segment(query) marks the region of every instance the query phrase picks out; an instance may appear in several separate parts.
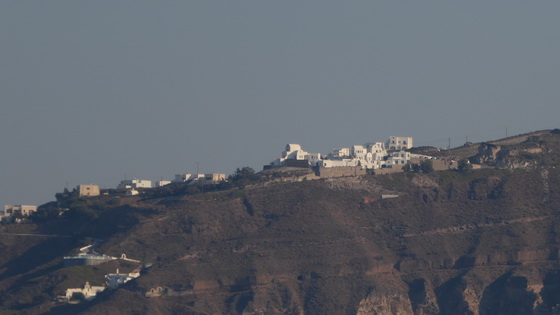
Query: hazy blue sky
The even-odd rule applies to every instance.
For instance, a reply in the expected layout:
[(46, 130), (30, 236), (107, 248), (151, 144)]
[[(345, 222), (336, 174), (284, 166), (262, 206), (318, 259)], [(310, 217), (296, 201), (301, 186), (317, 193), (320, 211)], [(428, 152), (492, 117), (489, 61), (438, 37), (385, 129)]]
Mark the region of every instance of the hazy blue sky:
[(258, 169), (280, 155), (286, 143), (300, 143), (307, 151), (327, 153), (337, 147), (385, 140), (389, 135), (413, 136), (417, 145), (446, 146), (450, 136), (454, 146), (463, 144), (467, 135), (472, 142), (504, 137), (507, 125), (509, 135), (560, 127), (560, 1), (261, 1), (5, 1), (0, 3), (0, 204), (39, 204), (52, 200), (65, 186), (92, 183), (114, 188), (125, 176), (149, 179), (171, 179), (176, 172), (195, 172), (198, 160), (201, 172), (232, 173), (236, 167), (249, 166)]

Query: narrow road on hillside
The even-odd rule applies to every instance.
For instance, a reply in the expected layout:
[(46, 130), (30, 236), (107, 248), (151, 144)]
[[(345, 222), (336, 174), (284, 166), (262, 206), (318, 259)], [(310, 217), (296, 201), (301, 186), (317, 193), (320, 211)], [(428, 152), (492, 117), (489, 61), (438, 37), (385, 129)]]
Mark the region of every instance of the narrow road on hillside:
[(505, 220), (500, 222), (494, 223), (483, 223), (477, 224), (477, 223), (461, 225), (462, 226), (453, 226), (446, 228), (425, 231), (417, 233), (407, 233), (402, 236), (405, 238), (414, 237), (418, 236), (427, 235), (433, 235), (455, 233), (461, 233), (471, 231), (480, 228), (489, 228), (509, 225), (517, 223), (529, 223), (537, 221), (540, 221), (552, 218), (552, 216), (548, 215), (550, 216), (530, 217), (513, 219), (509, 220)]
[(0, 235), (22, 236), (26, 236), (43, 237), (65, 237), (69, 238), (73, 236), (68, 235), (64, 235), (48, 234), (30, 234), (20, 233), (16, 233), (0, 232)]

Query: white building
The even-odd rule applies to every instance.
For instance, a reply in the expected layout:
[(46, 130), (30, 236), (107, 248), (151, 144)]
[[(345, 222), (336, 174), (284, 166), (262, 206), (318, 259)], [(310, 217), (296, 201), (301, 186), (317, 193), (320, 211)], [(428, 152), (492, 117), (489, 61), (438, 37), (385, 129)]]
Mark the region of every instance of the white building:
[(171, 181), (163, 180), (159, 180), (161, 181), (155, 181), (154, 183), (154, 187), (161, 187), (167, 185), (171, 183)]
[(281, 158), (275, 160), (270, 164), (276, 166), (280, 166), (288, 164), (288, 160), (295, 161), (308, 161), (308, 165), (314, 165), (321, 160), (321, 153), (310, 153), (303, 150), (299, 144), (287, 144), (282, 154)]
[(101, 292), (105, 290), (105, 286), (91, 286), (87, 281), (84, 286), (84, 288), (70, 288), (66, 290), (66, 292), (65, 297), (67, 301), (70, 300), (75, 293), (82, 293), (86, 301), (89, 301), (95, 298), (98, 292)]
[(384, 163), (384, 160), (387, 155), (383, 142), (376, 142), (363, 145), (354, 145), (352, 148), (352, 158), (359, 160), (359, 165), (369, 169), (376, 169), (381, 168)]
[(192, 176), (191, 179), (192, 179), (191, 184), (200, 183), (204, 182), (205, 183), (218, 183), (226, 180), (226, 175), (222, 173), (208, 173), (206, 174), (197, 174)]
[(137, 190), (133, 188), (127, 188), (126, 192), (125, 193), (126, 196), (134, 196), (139, 194), (140, 192)]
[(366, 145), (353, 145), (352, 148), (351, 152), (353, 157), (360, 160), (365, 160), (368, 152)]
[(186, 182), (192, 179), (193, 179), (193, 175), (189, 173), (184, 173), (186, 174), (176, 174), (174, 179), (173, 182), (178, 182), (178, 183), (182, 182)]
[(328, 159), (339, 159), (350, 158), (351, 154), (350, 152), (351, 152), (350, 148), (337, 148), (339, 149), (335, 149), (329, 154), (327, 156)]
[(397, 151), (390, 153), (385, 164), (386, 166), (390, 168), (394, 165), (398, 165), (403, 166), (409, 162), (411, 158), (411, 153), (407, 152), (403, 150), (399, 150), (401, 151)]
[(37, 206), (31, 205), (4, 205), (4, 216), (13, 216), (15, 215), (28, 216), (32, 213), (37, 211)]
[(204, 174), (204, 180), (207, 181), (215, 183), (218, 182), (223, 181), (226, 179), (226, 175), (222, 173), (206, 173), (208, 174)]
[(135, 270), (130, 273), (119, 273), (119, 271), (117, 268), (116, 273), (112, 274), (108, 274), (104, 277), (107, 279), (107, 286), (110, 288), (115, 288), (129, 281), (139, 277), (140, 275), (139, 270)]
[(282, 158), (285, 159), (304, 160), (305, 156), (309, 154), (308, 152), (302, 150), (301, 146), (298, 144), (287, 144), (285, 149), (286, 150), (282, 152)]
[(118, 184), (117, 189), (125, 189), (136, 188), (134, 189), (141, 188), (152, 188), (152, 182), (153, 181), (149, 180), (131, 179), (129, 180), (125, 180), (121, 181), (119, 185)]
[(405, 150), (409, 149), (413, 147), (413, 138), (411, 137), (402, 137), (390, 136), (388, 141), (387, 142), (387, 149), (390, 150)]

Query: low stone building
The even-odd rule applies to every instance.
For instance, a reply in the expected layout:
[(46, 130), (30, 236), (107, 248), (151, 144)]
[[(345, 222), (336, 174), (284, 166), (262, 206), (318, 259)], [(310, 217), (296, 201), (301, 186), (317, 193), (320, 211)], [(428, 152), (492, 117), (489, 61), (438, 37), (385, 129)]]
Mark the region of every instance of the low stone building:
[(100, 187), (97, 185), (93, 185), (90, 184), (86, 185), (78, 185), (77, 187), (78, 195), (81, 196), (91, 197), (100, 195)]

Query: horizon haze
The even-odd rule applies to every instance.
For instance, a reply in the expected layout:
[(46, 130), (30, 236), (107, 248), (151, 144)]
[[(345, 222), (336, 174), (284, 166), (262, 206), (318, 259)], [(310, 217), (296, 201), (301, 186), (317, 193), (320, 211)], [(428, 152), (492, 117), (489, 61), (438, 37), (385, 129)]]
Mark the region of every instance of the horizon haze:
[(385, 140), (391, 135), (414, 137), (415, 146), (447, 147), (449, 137), (452, 145), (497, 139), (538, 130), (558, 128), (560, 109), (560, 41), (558, 37), (560, 1), (542, 1), (537, 4), (521, 1), (418, 2), (368, 1), (341, 2), (327, 1), (152, 2), (129, 1), (61, 2), (8, 1), (0, 3), (0, 41), (3, 47), (0, 62), (0, 204), (42, 204), (55, 199), (55, 193), (80, 184), (97, 184), (104, 188), (115, 187), (123, 178), (170, 179), (177, 173), (199, 171), (231, 174), (238, 167), (248, 166), (258, 170), (279, 156), (286, 143), (300, 143), (305, 151), (327, 153), (334, 148)]

